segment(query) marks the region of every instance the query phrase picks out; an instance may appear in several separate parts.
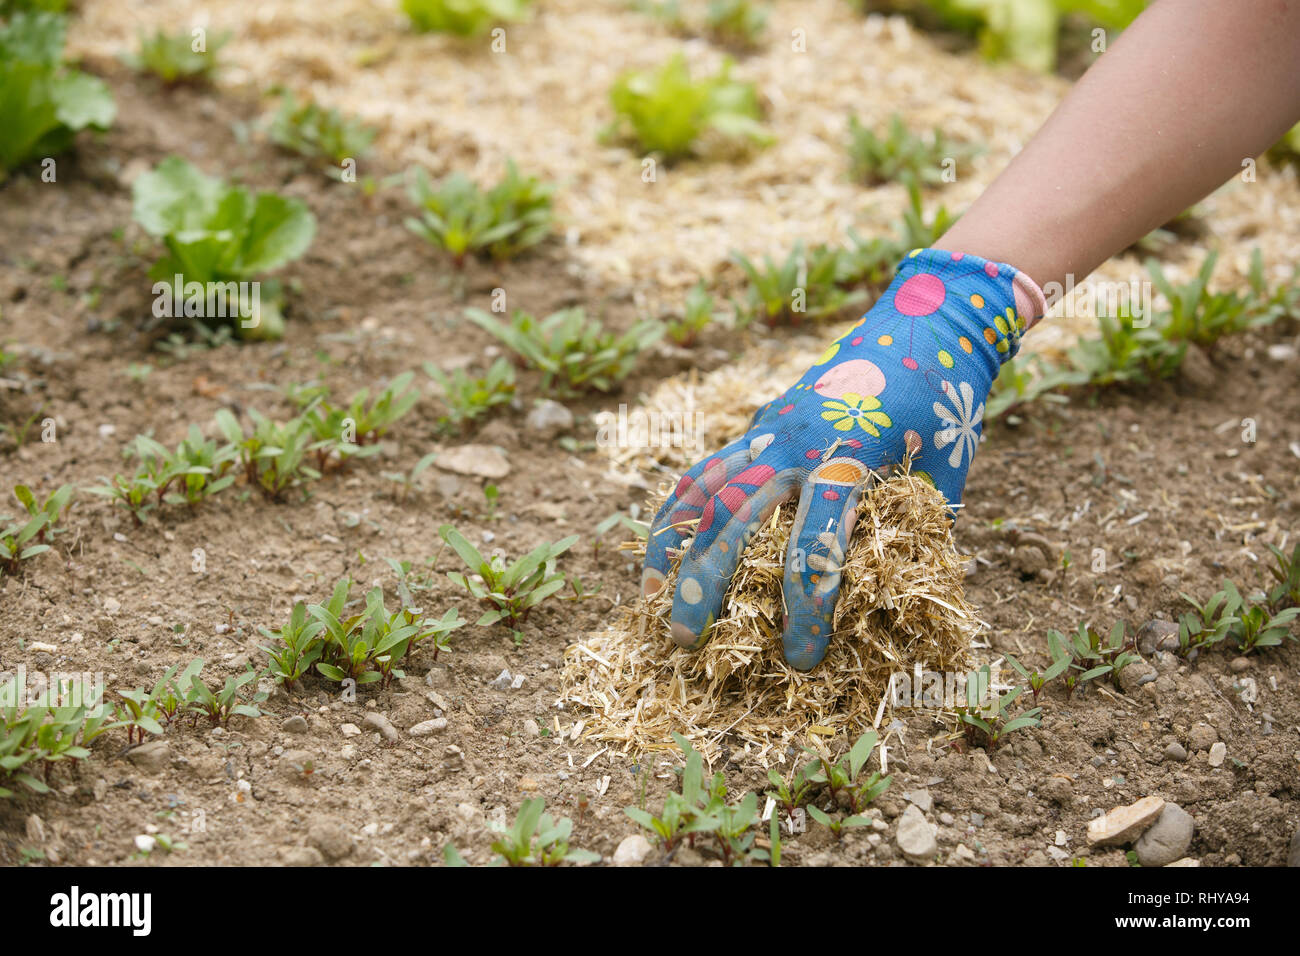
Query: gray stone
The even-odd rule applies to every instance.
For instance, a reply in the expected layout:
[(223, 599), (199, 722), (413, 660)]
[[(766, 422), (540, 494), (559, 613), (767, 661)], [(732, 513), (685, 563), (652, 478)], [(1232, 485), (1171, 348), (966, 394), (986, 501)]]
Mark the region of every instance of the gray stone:
[(170, 744), (165, 740), (152, 740), (136, 747), (128, 753), (128, 759), (134, 764), (146, 772), (155, 773), (160, 772), (170, 764)]
[(1167, 651), (1177, 650), (1178, 644), (1178, 623), (1157, 619), (1153, 619), (1145, 624), (1138, 633), (1137, 642), (1140, 653), (1145, 656), (1149, 656), (1158, 650)]
[(631, 866), (640, 865), (652, 850), (652, 846), (645, 837), (639, 834), (635, 834), (625, 838), (620, 842), (613, 855), (613, 865), (618, 866)]
[(284, 865), (291, 867), (302, 867), (322, 865), (325, 861), (323, 854), (313, 846), (299, 847), (288, 846), (280, 848), (279, 855)]
[(1193, 817), (1175, 803), (1167, 802), (1154, 824), (1139, 837), (1134, 846), (1140, 864), (1145, 867), (1165, 866), (1182, 858), (1190, 846), (1194, 831)]
[(1186, 762), (1188, 758), (1187, 750), (1178, 742), (1174, 741), (1167, 746), (1164, 751), (1164, 755), (1165, 759), (1177, 762)]
[(362, 723), (363, 728), (371, 729), (377, 731), (388, 741), (394, 742), (400, 739), (399, 733), (388, 718), (382, 714), (375, 712), (371, 712), (366, 715)]
[(421, 722), (411, 727), (409, 731), (411, 736), (418, 737), (427, 736), (441, 732), (447, 728), (448, 724), (448, 719), (444, 717), (440, 717)]
[(281, 723), (281, 730), (287, 733), (300, 734), (306, 734), (309, 730), (309, 726), (305, 718), (300, 715), (293, 715)]
[(510, 462), (500, 448), (493, 445), (479, 444), (471, 444), (450, 449), (441, 454), (434, 462), (435, 466), (441, 469), (463, 475), (493, 479), (502, 479), (510, 473), (511, 467)]
[(1155, 822), (1165, 806), (1165, 801), (1157, 796), (1148, 796), (1130, 805), (1117, 807), (1090, 821), (1087, 828), (1087, 840), (1090, 845), (1115, 846), (1130, 843)]
[(333, 861), (344, 858), (352, 852), (353, 846), (351, 838), (344, 828), (333, 820), (319, 818), (312, 821), (308, 827), (307, 838), (308, 843), (320, 851), (326, 859)]
[(1208, 764), (1212, 767), (1221, 767), (1226, 758), (1226, 745), (1222, 742), (1216, 742), (1210, 747), (1208, 757)]
[(564, 405), (549, 399), (544, 399), (536, 402), (533, 408), (526, 417), (526, 426), (543, 437), (551, 437), (569, 431), (574, 426), (574, 416)]
[(1142, 686), (1155, 682), (1159, 675), (1155, 667), (1144, 661), (1134, 661), (1120, 670), (1118, 679), (1121, 689), (1125, 694), (1132, 695), (1138, 692)]
[(931, 862), (938, 850), (935, 826), (927, 821), (923, 813), (917, 806), (909, 804), (899, 819), (896, 835), (896, 843), (905, 856), (914, 863)]
[(933, 807), (933, 800), (931, 795), (928, 790), (922, 789), (905, 791), (903, 795), (905, 800), (914, 805), (923, 812), (929, 812)]

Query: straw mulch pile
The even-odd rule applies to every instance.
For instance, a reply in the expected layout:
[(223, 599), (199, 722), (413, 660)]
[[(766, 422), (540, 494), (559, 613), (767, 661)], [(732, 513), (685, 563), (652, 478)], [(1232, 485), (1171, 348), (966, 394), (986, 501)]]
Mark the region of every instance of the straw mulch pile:
[(942, 496), (926, 482), (901, 471), (864, 494), (847, 557), (834, 632), (825, 661), (807, 675), (785, 665), (781, 648), (783, 559), (795, 510), (793, 502), (778, 509), (747, 549), (708, 643), (696, 653), (679, 649), (667, 635), (676, 570), (658, 595), (628, 608), (614, 628), (576, 643), (566, 651), (561, 700), (587, 710), (583, 736), (632, 755), (672, 748), (670, 732), (684, 733), (711, 760), (729, 733), (762, 763), (784, 762), (786, 747), (806, 734), (852, 738), (880, 724), (888, 709), (886, 694), (891, 672), (910, 671), (916, 661), (931, 670), (968, 669), (972, 637), (980, 625), (963, 595), (963, 563), (954, 546)]

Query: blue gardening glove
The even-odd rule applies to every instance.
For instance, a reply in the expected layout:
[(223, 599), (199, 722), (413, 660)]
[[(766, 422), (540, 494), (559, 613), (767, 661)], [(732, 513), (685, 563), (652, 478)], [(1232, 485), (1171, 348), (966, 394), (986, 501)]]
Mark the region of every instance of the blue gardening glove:
[(749, 540), (780, 503), (798, 494), (799, 502), (785, 561), (783, 646), (786, 661), (798, 670), (812, 669), (826, 654), (845, 552), (868, 471), (900, 463), (910, 453), (914, 474), (932, 482), (953, 506), (959, 504), (971, 459), (979, 441), (985, 400), (1002, 363), (1016, 353), (1021, 333), (1044, 312), (1043, 294), (1028, 277), (1011, 267), (966, 254), (916, 249), (899, 265), (893, 283), (859, 324), (835, 342), (790, 390), (758, 410), (747, 434), (688, 470), (657, 514), (649, 536), (642, 586), (647, 597), (660, 591), (670, 566), (669, 548), (678, 549), (685, 537), (693, 539), (680, 564), (670, 630), (679, 646), (701, 647), (720, 611), (728, 583)]

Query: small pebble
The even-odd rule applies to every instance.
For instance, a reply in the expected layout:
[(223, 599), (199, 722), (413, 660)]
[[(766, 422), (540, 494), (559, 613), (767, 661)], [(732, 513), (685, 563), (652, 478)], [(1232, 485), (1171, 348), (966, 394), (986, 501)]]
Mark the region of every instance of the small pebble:
[(1226, 746), (1222, 741), (1214, 743), (1210, 748), (1208, 759), (1209, 766), (1214, 767), (1219, 767), (1223, 764), (1226, 757)]

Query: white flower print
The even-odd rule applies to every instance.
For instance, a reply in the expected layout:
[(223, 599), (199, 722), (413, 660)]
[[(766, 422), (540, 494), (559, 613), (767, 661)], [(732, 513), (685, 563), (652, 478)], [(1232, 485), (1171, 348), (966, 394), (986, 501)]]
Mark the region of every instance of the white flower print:
[(960, 468), (964, 454), (968, 466), (978, 443), (978, 437), (975, 430), (982, 420), (985, 406), (982, 401), (974, 408), (974, 390), (968, 382), (962, 382), (957, 388), (945, 380), (942, 388), (955, 411), (936, 401), (933, 406), (934, 412), (946, 427), (936, 432), (933, 437), (935, 449), (942, 449), (951, 443), (955, 443), (948, 461), (953, 468)]

